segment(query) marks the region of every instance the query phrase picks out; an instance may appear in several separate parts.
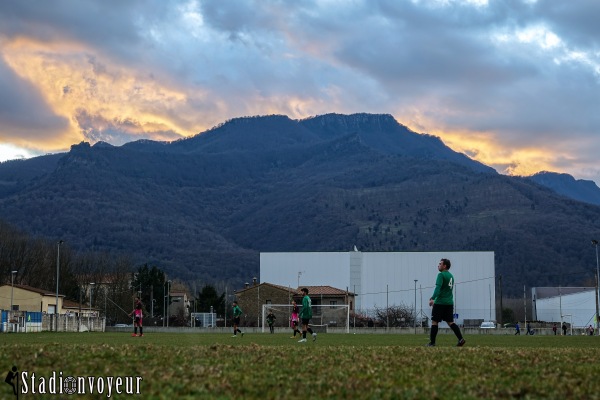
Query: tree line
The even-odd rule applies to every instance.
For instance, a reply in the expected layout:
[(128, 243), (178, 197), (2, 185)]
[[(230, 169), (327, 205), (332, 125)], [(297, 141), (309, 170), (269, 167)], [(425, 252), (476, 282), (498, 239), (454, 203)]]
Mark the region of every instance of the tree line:
[[(65, 300), (75, 302), (85, 307), (91, 307), (107, 318), (107, 325), (118, 323), (132, 323), (129, 314), (133, 308), (135, 297), (140, 297), (144, 305), (145, 324), (160, 325), (164, 324), (165, 308), (168, 300), (167, 291), (172, 288), (190, 293), (188, 286), (185, 282), (175, 279), (170, 280), (161, 268), (146, 264), (138, 266), (127, 256), (114, 256), (107, 252), (74, 252), (67, 242), (33, 237), (0, 220), (0, 284), (24, 285), (54, 293), (57, 289), (58, 278), (58, 293), (65, 296)], [(208, 311), (212, 305), (214, 311), (221, 315), (225, 313), (224, 293), (219, 295), (213, 285), (206, 285), (196, 293), (192, 293), (190, 310)], [(189, 324), (189, 319), (183, 316), (171, 316), (170, 326), (185, 325)]]

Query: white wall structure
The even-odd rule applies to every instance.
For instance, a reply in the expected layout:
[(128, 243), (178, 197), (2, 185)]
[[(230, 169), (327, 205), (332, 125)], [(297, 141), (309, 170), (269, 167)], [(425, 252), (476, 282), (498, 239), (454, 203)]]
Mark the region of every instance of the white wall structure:
[(582, 328), (591, 325), (595, 328), (596, 324), (595, 316), (596, 310), (596, 299), (595, 288), (591, 287), (587, 288), (577, 288), (563, 287), (561, 288), (532, 288), (532, 298), (535, 300), (534, 305), (534, 314), (533, 318), (539, 321), (552, 322), (556, 322), (563, 321), (568, 323), (572, 323), (574, 328)]
[(437, 266), (441, 258), (448, 258), (452, 264), (450, 271), (455, 276), (455, 310), (457, 323), (462, 324), (465, 319), (495, 320), (496, 313), (495, 298), (495, 275), (494, 252), (316, 252), (260, 253), (260, 281), (293, 288), (308, 286), (327, 285), (357, 293), (355, 308), (358, 312), (395, 305), (415, 306), (415, 294), (417, 315), (430, 316), (431, 312), (428, 301), (433, 292), (438, 271)]

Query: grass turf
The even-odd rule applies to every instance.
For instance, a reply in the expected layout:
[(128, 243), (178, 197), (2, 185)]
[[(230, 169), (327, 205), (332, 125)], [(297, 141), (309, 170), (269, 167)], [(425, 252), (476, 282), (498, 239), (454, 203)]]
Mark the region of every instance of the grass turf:
[[(526, 398), (537, 399), (600, 398), (600, 382), (596, 378), (600, 353), (599, 338), (586, 336), (550, 336), (474, 335), (466, 337), (467, 345), (457, 349), (454, 335), (440, 334), (436, 348), (423, 347), (429, 341), (425, 335), (347, 334), (320, 334), (316, 343), (298, 343), (287, 334), (247, 334), (243, 337), (231, 338), (230, 334), (149, 333), (142, 337), (131, 337), (129, 333), (40, 333), (36, 334), (4, 334), (0, 336), (1, 366), (7, 373), (14, 364), (22, 371), (35, 372), (37, 377), (50, 377), (53, 371), (64, 376), (139, 376), (143, 378), (140, 399), (280, 398), (298, 396), (307, 398), (366, 399), (439, 399)], [(10, 395), (10, 386), (2, 385), (0, 399)], [(73, 396), (75, 398), (107, 398), (106, 390), (104, 395)], [(128, 398), (113, 392), (112, 398)]]

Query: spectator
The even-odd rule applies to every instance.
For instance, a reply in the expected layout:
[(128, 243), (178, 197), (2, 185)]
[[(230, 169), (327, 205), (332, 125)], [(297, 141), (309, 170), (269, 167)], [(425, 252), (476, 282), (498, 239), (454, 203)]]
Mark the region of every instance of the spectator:
[(527, 329), (526, 335), (534, 335), (534, 331), (531, 328), (531, 326), (529, 322), (527, 322), (526, 325), (526, 331)]

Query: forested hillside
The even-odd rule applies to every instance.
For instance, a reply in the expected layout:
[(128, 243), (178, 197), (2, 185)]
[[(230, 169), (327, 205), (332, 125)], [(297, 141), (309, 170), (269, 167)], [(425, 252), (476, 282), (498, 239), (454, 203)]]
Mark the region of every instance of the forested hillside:
[[(503, 274), (504, 294), (522, 294), (523, 285), (580, 284), (593, 279), (596, 259), (589, 240), (599, 233), (600, 207), (564, 198), (530, 180), (499, 175), (490, 168), (452, 151), (436, 137), (411, 132), (388, 116), (363, 114), (345, 116), (336, 114), (299, 121), (280, 116), (235, 119), (200, 135), (172, 143), (141, 141), (122, 146), (78, 144), (59, 159), (28, 160), (0, 165), (0, 218), (35, 236), (67, 241), (72, 248), (131, 255), (136, 263), (157, 265), (179, 278), (229, 282), (235, 287), (257, 275), (260, 251), (349, 251), (356, 245), (361, 251), (495, 251), (497, 274)], [(35, 171), (17, 176), (14, 171)]]

